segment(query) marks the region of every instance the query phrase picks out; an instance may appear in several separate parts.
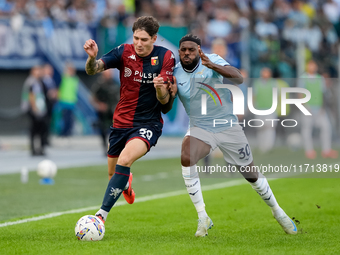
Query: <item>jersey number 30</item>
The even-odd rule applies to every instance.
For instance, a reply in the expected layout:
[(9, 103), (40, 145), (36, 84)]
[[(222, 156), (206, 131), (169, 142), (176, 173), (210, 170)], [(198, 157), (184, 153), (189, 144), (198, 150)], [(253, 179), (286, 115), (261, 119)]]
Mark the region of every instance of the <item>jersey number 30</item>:
[(248, 144), (244, 147), (246, 148), (242, 148), (238, 150), (240, 156), (239, 159), (244, 159), (245, 157), (250, 155), (250, 149)]

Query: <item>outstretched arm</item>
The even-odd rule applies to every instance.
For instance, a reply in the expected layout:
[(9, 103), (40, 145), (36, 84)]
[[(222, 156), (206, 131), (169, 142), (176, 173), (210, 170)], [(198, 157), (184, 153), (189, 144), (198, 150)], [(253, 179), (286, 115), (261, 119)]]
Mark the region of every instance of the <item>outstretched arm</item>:
[(84, 45), (84, 49), (88, 55), (88, 60), (87, 58), (85, 69), (87, 74), (89, 75), (93, 75), (98, 73), (104, 71), (104, 63), (100, 60), (96, 60), (96, 59), (98, 52), (98, 47), (95, 41), (91, 39), (90, 39), (86, 41)]
[(236, 68), (232, 66), (223, 66), (213, 63), (203, 52), (199, 46), (198, 45), (199, 54), (201, 58), (202, 64), (207, 67), (215, 71), (223, 76), (223, 77), (231, 79), (232, 82), (236, 84), (242, 84), (243, 82), (243, 78), (239, 70)]

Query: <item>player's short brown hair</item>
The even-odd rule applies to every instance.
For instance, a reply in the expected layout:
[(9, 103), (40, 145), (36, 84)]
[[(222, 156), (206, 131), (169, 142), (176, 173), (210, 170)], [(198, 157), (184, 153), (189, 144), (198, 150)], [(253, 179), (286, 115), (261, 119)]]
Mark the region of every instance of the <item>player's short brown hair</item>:
[(145, 31), (152, 37), (157, 34), (157, 33), (159, 29), (159, 23), (156, 18), (155, 18), (151, 16), (141, 16), (135, 21), (133, 25), (132, 30), (134, 32), (139, 29)]

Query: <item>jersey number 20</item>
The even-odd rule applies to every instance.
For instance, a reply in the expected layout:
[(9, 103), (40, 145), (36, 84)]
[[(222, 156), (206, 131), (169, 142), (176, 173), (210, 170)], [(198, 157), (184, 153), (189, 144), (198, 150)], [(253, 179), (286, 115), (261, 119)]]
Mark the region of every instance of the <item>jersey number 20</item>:
[(139, 131), (141, 137), (146, 138), (149, 140), (150, 140), (153, 134), (153, 133), (152, 131), (145, 128), (141, 128)]

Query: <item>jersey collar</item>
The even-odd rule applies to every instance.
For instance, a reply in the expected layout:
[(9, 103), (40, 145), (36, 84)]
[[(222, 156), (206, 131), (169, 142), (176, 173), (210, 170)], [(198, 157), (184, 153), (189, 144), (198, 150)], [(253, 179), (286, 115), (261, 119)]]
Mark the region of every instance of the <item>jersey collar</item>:
[(200, 58), (197, 64), (192, 70), (188, 70), (186, 69), (182, 66), (184, 71), (188, 73), (193, 73), (199, 66), (201, 62), (201, 60)]

